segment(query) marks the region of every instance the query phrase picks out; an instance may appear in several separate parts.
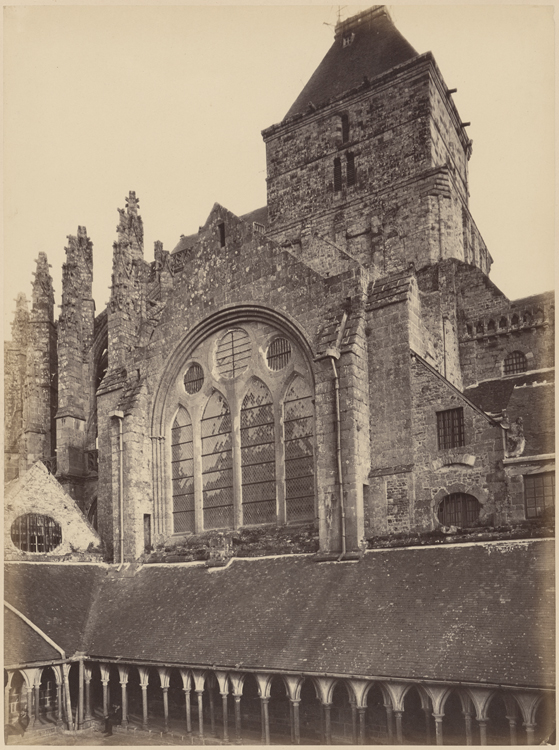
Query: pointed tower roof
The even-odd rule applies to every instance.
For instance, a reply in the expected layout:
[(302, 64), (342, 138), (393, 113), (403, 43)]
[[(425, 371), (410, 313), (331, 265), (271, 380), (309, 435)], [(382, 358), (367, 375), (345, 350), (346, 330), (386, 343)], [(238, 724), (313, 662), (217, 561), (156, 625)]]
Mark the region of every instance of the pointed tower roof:
[(396, 28), (385, 6), (374, 6), (369, 9), (338, 23), (335, 30), (335, 40), (329, 51), (288, 112), (286, 118), (307, 112), (310, 103), (317, 106), (363, 83), (365, 77), (371, 79), (388, 70), (415, 57), (417, 53)]

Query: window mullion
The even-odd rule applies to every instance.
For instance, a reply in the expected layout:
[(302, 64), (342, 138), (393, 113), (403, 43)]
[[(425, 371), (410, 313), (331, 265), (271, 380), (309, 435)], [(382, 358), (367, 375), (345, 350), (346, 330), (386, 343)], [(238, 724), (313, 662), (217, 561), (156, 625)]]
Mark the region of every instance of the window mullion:
[(283, 448), (283, 438), (284, 426), (282, 422), (283, 412), (282, 405), (276, 400), (273, 404), (275, 428), (274, 432), (275, 436), (276, 481), (277, 515), (278, 525), (285, 525), (287, 516), (286, 511), (286, 503), (285, 480), (286, 475), (285, 468), (285, 454)]
[(240, 415), (241, 404), (239, 400), (236, 396), (230, 404), (231, 414), (232, 461), (233, 489), (233, 526), (236, 530), (243, 525), (241, 501), (242, 495), (241, 444)]
[(204, 526), (203, 521), (203, 487), (202, 464), (202, 458), (201, 419), (195, 418), (193, 421), (193, 461), (194, 483), (194, 521), (195, 533), (200, 534), (203, 530)]

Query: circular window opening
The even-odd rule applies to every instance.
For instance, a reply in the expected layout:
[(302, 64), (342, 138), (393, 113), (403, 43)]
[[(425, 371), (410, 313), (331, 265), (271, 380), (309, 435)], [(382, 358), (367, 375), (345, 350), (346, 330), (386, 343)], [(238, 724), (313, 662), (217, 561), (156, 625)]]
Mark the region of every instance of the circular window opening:
[(284, 368), (290, 360), (291, 356), (291, 343), (286, 339), (281, 337), (273, 340), (269, 346), (267, 352), (267, 363), (269, 368), (274, 371), (278, 371)]
[(452, 493), (444, 498), (441, 502), (438, 509), (438, 519), (441, 524), (445, 526), (467, 527), (474, 526), (479, 518), (480, 511), (481, 507), (479, 501), (474, 496), (463, 493)]
[(31, 513), (20, 516), (12, 523), (11, 530), (11, 538), (16, 547), (23, 551), (30, 552), (48, 552), (54, 549), (60, 545), (62, 541), (61, 526), (49, 516)]
[(202, 367), (198, 364), (194, 363), (187, 370), (184, 377), (184, 386), (187, 393), (194, 394), (200, 391), (204, 382), (204, 375)]
[(216, 358), (217, 368), (220, 375), (227, 378), (233, 378), (244, 371), (247, 367), (251, 356), (251, 345), (248, 333), (244, 329), (236, 328), (228, 331), (220, 340), (217, 347)]

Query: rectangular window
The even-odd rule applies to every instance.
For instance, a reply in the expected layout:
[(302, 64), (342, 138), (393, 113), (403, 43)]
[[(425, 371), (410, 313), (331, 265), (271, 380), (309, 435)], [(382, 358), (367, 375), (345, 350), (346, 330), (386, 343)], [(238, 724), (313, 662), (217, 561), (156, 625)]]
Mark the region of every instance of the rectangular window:
[(223, 223), (218, 224), (220, 239), (220, 246), (223, 247), (225, 246), (225, 224)]
[(528, 475), (524, 475), (524, 488), (526, 519), (537, 518), (542, 515), (545, 508), (553, 506), (555, 494), (555, 472), (540, 473), (542, 474)]
[(339, 158), (334, 158), (334, 191), (337, 192), (342, 189), (342, 173), (341, 162)]
[(347, 114), (341, 115), (342, 137), (342, 142), (346, 144), (349, 140), (349, 118)]
[(353, 153), (347, 153), (347, 182), (348, 186), (354, 185), (356, 181), (355, 158)]
[(438, 444), (439, 450), (454, 448), (465, 445), (463, 408), (458, 408), (437, 412), (437, 422)]

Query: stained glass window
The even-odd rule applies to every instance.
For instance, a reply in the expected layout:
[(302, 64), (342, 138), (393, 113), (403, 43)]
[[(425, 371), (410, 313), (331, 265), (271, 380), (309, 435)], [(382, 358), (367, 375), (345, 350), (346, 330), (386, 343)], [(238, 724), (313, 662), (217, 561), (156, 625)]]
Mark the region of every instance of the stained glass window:
[(227, 401), (221, 393), (215, 390), (207, 403), (201, 423), (202, 452), (203, 512), (205, 529), (231, 527), (233, 523), (233, 485), (231, 415)]
[(242, 500), (243, 525), (270, 523), (276, 520), (276, 466), (273, 401), (270, 391), (261, 380), (255, 379), (251, 384), (242, 404), (240, 419), (241, 429)]
[(189, 412), (183, 407), (179, 407), (172, 429), (172, 462), (173, 508), (173, 524), (175, 533), (194, 531), (194, 482), (193, 459), (193, 427)]

